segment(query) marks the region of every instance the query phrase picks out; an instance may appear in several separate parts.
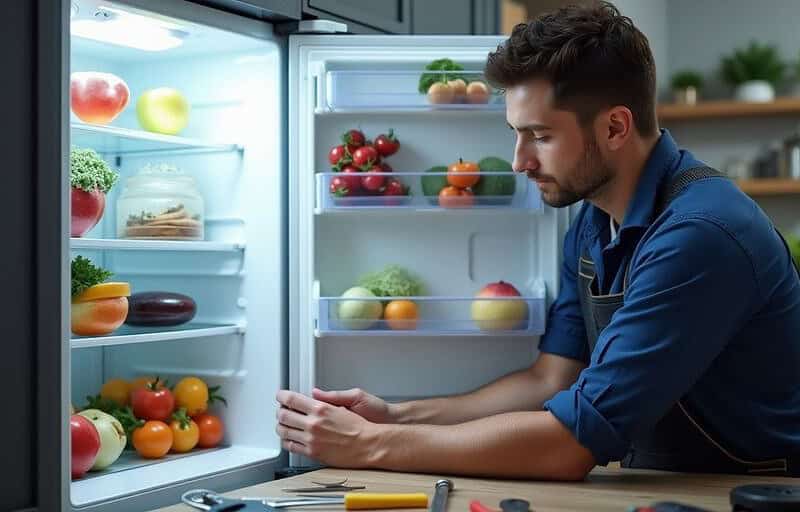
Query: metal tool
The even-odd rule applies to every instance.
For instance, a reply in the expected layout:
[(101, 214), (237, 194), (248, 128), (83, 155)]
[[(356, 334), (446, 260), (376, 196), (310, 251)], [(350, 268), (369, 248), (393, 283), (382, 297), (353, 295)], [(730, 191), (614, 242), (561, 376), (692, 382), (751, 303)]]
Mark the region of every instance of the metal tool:
[(237, 499), (224, 497), (212, 491), (201, 489), (196, 489), (183, 494), (181, 498), (182, 502), (195, 508), (210, 512), (225, 512), (238, 510), (267, 511), (299, 506), (338, 505), (344, 505), (345, 510), (356, 510), (398, 508), (426, 508), (428, 504), (428, 496), (423, 493), (389, 494), (385, 493), (350, 493), (335, 497), (331, 496), (327, 497), (244, 497)]
[(345, 492), (366, 489), (366, 486), (353, 486), (345, 485), (348, 479), (347, 478), (334, 482), (324, 482), (312, 481), (313, 487), (289, 488), (281, 489), (285, 492), (300, 493), (314, 493), (335, 492), (340, 491)]
[(445, 479), (440, 479), (435, 484), (434, 496), (431, 505), (430, 512), (445, 512), (449, 494), (454, 488), (452, 481)]
[(502, 512), (528, 512), (530, 509), (530, 504), (527, 500), (519, 499), (504, 499), (499, 502)]

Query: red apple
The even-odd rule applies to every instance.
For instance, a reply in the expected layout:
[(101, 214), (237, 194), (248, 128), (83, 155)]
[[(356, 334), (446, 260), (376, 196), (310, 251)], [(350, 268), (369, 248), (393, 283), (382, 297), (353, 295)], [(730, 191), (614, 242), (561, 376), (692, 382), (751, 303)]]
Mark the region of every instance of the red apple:
[[(523, 300), (477, 300), (472, 303), (471, 312), (473, 320), (481, 330), (510, 330), (518, 328), (526, 318), (528, 313), (527, 303)], [(509, 297), (518, 297), (522, 294), (510, 283), (500, 281), (487, 285), (479, 291), (476, 297), (488, 298)]]
[(103, 214), (105, 205), (105, 194), (96, 189), (91, 192), (87, 192), (78, 188), (72, 187), (71, 192), (71, 236), (76, 237), (80, 237), (95, 226), (99, 221)]
[(80, 478), (91, 468), (94, 463), (101, 446), (99, 433), (90, 420), (82, 416), (76, 415), (72, 415), (70, 419), (71, 441), (71, 472), (72, 478)]
[(112, 121), (127, 106), (130, 95), (129, 89), (123, 80), (117, 76), (109, 73), (93, 72), (76, 72), (71, 74), (70, 97), (72, 110), (78, 118), (87, 123), (106, 124)]

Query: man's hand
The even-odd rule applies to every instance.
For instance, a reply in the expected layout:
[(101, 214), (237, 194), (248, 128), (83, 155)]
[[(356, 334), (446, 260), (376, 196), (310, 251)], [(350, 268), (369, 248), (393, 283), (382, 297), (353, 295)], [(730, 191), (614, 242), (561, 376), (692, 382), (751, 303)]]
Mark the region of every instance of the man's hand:
[(370, 457), (377, 439), (376, 426), (357, 414), (343, 407), (320, 401), (292, 391), (279, 390), (276, 397), (281, 406), (277, 412), (278, 423), (276, 431), (282, 441), (283, 448), (291, 452), (307, 456), (328, 465), (340, 467), (361, 468), (370, 466)]
[(389, 404), (383, 400), (358, 388), (340, 391), (324, 391), (317, 388), (312, 389), (312, 397), (317, 400), (344, 407), (356, 413), (368, 421), (375, 423), (395, 423), (396, 421), (392, 416)]

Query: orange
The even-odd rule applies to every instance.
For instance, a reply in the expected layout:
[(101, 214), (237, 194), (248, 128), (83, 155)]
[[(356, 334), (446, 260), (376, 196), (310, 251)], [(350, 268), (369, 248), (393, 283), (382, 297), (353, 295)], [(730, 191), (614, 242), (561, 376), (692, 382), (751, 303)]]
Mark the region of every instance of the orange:
[(466, 188), (474, 186), (480, 179), (479, 171), (480, 171), (478, 164), (471, 162), (464, 161), (461, 158), (457, 163), (451, 164), (448, 168), (447, 180), (450, 185), (460, 188)]
[(391, 329), (396, 330), (412, 330), (416, 328), (418, 317), (418, 310), (417, 306), (414, 302), (407, 300), (395, 300), (388, 303), (384, 310), (384, 318)]
[(100, 299), (104, 299), (130, 296), (130, 285), (126, 282), (107, 282), (94, 285), (86, 289), (72, 299), (72, 303), (80, 303)]
[(458, 188), (454, 186), (449, 186), (442, 189), (439, 194), (439, 205), (446, 208), (469, 207), (473, 205), (473, 195), (471, 191)]

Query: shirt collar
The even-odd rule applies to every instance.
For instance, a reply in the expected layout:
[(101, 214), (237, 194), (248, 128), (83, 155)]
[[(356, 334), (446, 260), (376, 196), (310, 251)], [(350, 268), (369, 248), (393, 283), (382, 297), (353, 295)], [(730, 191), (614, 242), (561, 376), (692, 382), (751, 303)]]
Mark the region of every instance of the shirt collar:
[[(661, 129), (661, 135), (652, 150), (644, 166), (631, 201), (627, 208), (623, 222), (617, 232), (621, 233), (628, 228), (635, 227), (645, 228), (650, 225), (656, 204), (656, 197), (662, 181), (675, 170), (676, 163), (680, 160), (680, 151), (667, 129)], [(608, 228), (609, 216), (599, 208), (592, 206), (592, 216), (593, 234), (597, 234)]]

